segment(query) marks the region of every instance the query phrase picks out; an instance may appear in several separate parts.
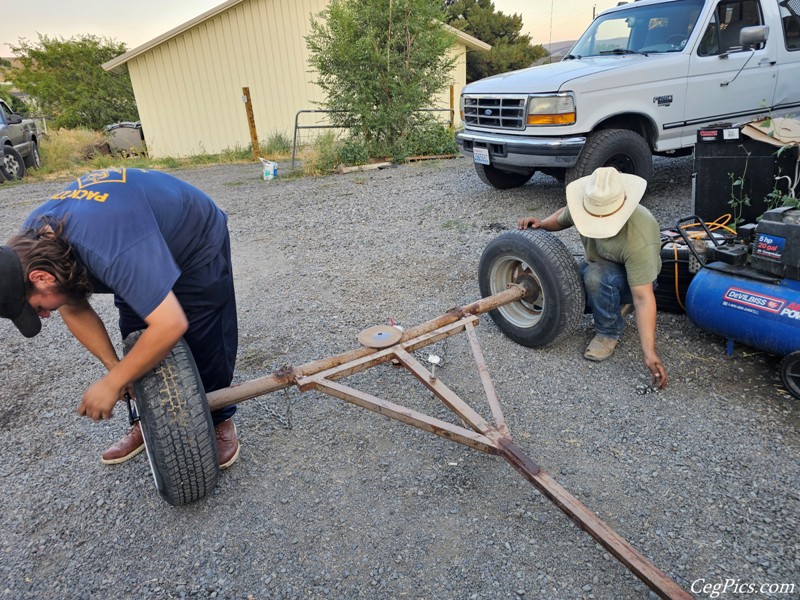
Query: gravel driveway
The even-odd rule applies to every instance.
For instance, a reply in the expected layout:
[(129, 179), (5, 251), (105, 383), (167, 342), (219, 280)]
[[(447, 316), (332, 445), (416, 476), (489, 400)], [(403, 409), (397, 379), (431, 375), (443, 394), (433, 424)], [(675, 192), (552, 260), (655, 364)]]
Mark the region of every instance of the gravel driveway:
[[(0, 485), (0, 590), (7, 598), (508, 599), (648, 598), (650, 591), (504, 462), (317, 393), (286, 390), (241, 404), (237, 417), (242, 456), (207, 499), (182, 508), (171, 507), (157, 496), (144, 454), (118, 467), (100, 464), (99, 454), (128, 427), (122, 405), (110, 422), (92, 423), (74, 413), (83, 390), (103, 373), (101, 365), (72, 338), (56, 314), (34, 340), (24, 340), (8, 321), (0, 321)], [(588, 316), (574, 334), (543, 350), (515, 346), (485, 317), (477, 334), (515, 442), (538, 464), (685, 589), (704, 599), (733, 579), (720, 598), (800, 598), (800, 403), (781, 388), (776, 359), (741, 346), (726, 357), (724, 341), (694, 327), (683, 315), (659, 313), (657, 343), (672, 379), (667, 390), (650, 393), (632, 320), (613, 359), (597, 365), (580, 357), (593, 332)], [(467, 160), (459, 159), (320, 178), (261, 180), (259, 165), (217, 166), (175, 172), (208, 193), (230, 214), (240, 322), (237, 382), (355, 348), (360, 330), (391, 321), (411, 327), (478, 298), (476, 266), (486, 243), (525, 214), (547, 215), (563, 203), (563, 188), (540, 174), (522, 189), (498, 192), (480, 183)], [(656, 177), (643, 201), (664, 227), (690, 212), (691, 158), (656, 162)], [(403, 371), (386, 365), (347, 379), (349, 385), (445, 419), (449, 413)], [(440, 378), (485, 415), (488, 411), (466, 336), (456, 336), (427, 350), (443, 357)], [(61, 188), (64, 182), (0, 185), (0, 239), (8, 239), (35, 204)], [(114, 335), (115, 312), (108, 296), (92, 300)], [(577, 254), (581, 245), (573, 230), (558, 235)]]

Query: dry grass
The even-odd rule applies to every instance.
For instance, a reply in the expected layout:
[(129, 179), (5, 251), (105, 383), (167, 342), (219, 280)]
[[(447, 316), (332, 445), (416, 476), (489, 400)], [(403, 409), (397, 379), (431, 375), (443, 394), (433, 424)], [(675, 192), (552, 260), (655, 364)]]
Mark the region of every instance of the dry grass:
[[(166, 170), (194, 166), (227, 163), (253, 163), (252, 152), (250, 148), (227, 150), (219, 154), (206, 154), (182, 158), (167, 157), (161, 158), (150, 158), (144, 155), (135, 155), (109, 154), (104, 150), (106, 139), (103, 133), (84, 129), (62, 129), (41, 137), (40, 148), (42, 159), (42, 167), (38, 169), (30, 169), (26, 175), (26, 180), (70, 179), (92, 170), (115, 167), (141, 168)], [(264, 146), (269, 145), (272, 152), (269, 156), (271, 160), (285, 160), (291, 157), (291, 148), (287, 153), (276, 152), (275, 144), (268, 141), (262, 144), (262, 155)]]

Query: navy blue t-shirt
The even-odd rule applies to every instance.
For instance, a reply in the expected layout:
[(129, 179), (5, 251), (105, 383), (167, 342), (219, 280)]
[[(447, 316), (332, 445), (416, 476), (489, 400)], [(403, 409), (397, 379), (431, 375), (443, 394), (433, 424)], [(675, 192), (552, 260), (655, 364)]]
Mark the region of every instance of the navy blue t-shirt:
[(227, 234), (227, 217), (205, 193), (173, 176), (161, 172), (122, 168), (96, 171), (85, 175), (34, 210), (25, 222), (25, 227), (35, 226), (43, 219), (50, 221), (65, 221), (64, 236), (72, 245), (80, 260), (89, 270), (95, 292), (113, 293), (144, 319), (162, 302), (182, 275), (205, 265), (219, 254)]

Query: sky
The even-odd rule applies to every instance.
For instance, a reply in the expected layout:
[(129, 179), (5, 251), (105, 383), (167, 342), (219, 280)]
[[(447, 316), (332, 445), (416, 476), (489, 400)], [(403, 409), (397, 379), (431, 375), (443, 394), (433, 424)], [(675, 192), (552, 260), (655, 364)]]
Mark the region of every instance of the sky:
[[(112, 38), (132, 49), (220, 4), (224, 0), (135, 0), (131, 3), (114, 0), (35, 0), (36, 10), (32, 12), (28, 3), (17, 0), (0, 0), (3, 25), (0, 29), (0, 56), (12, 56), (8, 43), (16, 45), (21, 37), (36, 42), (38, 33), (52, 37), (68, 38), (85, 34), (90, 34)], [(523, 19), (523, 32), (531, 35), (533, 42), (548, 47), (549, 43), (576, 39), (591, 21), (593, 14), (617, 4), (616, 0), (494, 0), (496, 10), (509, 14), (521, 14)]]

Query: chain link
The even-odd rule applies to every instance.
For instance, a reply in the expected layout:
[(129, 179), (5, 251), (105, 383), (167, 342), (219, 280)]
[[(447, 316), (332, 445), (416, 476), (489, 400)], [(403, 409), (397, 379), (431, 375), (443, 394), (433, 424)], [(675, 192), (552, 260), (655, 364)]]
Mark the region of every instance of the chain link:
[(293, 429), (292, 416), (292, 401), (288, 389), (284, 389), (284, 394), (286, 405), (285, 412), (284, 414), (280, 414), (271, 407), (263, 403), (259, 400), (256, 401), (259, 406), (268, 414), (268, 416), (274, 419), (285, 429), (289, 430)]

